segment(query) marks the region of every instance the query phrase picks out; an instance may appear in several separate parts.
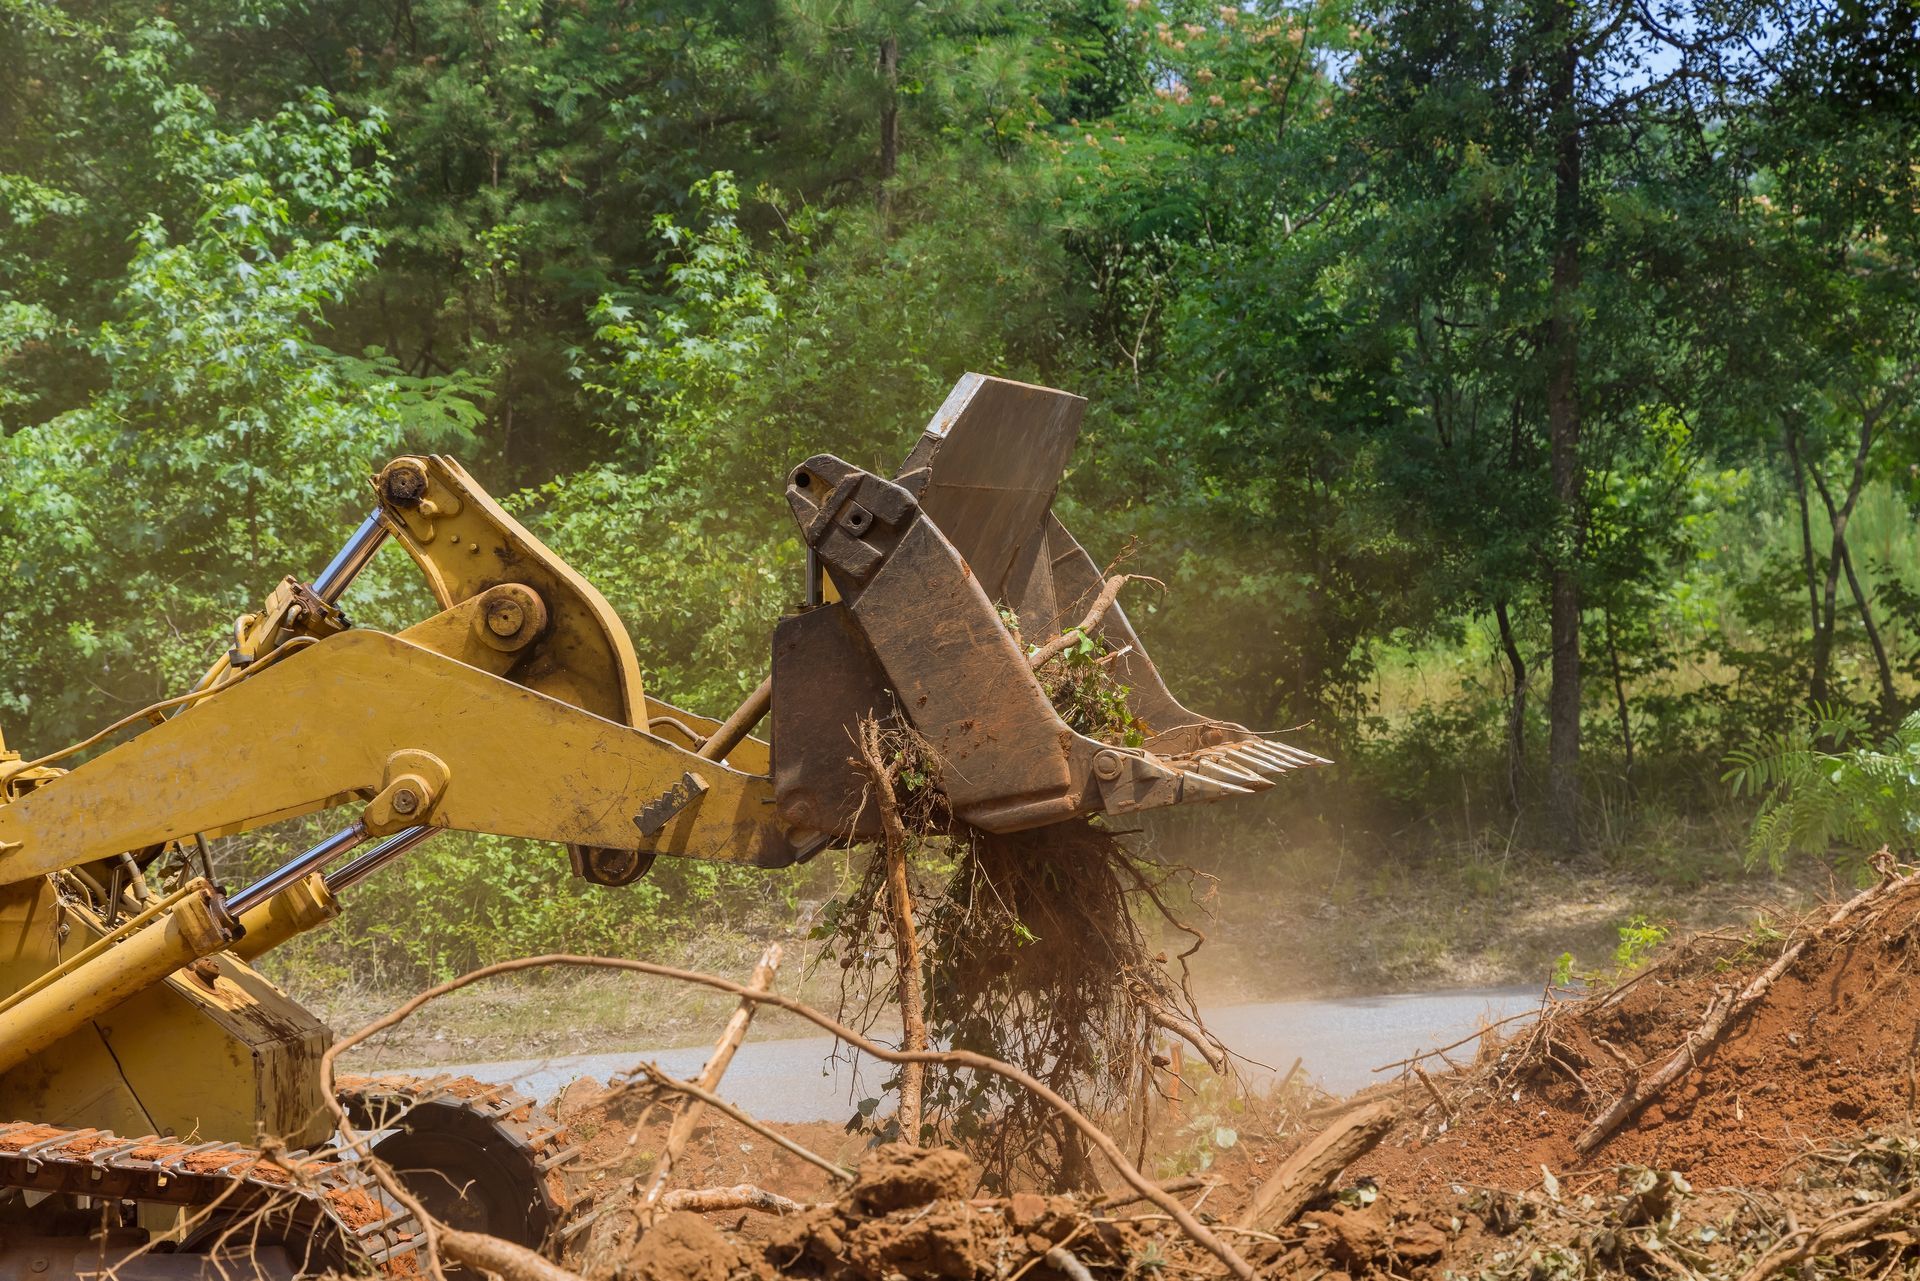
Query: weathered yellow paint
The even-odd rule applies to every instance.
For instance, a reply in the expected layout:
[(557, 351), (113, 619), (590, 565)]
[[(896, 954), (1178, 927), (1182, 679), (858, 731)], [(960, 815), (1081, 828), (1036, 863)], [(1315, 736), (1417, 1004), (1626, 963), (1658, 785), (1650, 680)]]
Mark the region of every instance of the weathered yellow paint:
[[(374, 486), (398, 541), (416, 561), (441, 607), (450, 608), (503, 583), (522, 583), (538, 593), (550, 615), (545, 634), (535, 645), (522, 684), (625, 725), (644, 727), (645, 702), (639, 665), (630, 639), (614, 610), (596, 589), (501, 508), (457, 463), (440, 455), (396, 459), (377, 478)], [(412, 490), (389, 482), (403, 472), (424, 482), (424, 488), (397, 502), (394, 496)]]
[[(398, 749), (427, 751), (445, 763), (449, 778), (429, 820), (437, 826), (552, 841), (780, 866), (793, 855), (773, 805), (771, 780), (706, 760), (641, 730), (632, 729), (382, 633), (355, 630), (318, 642), (0, 809), (0, 841), (20, 845), (0, 858), (0, 884), (197, 832), (243, 829), (347, 793), (369, 794), (383, 785), (385, 761)], [(695, 773), (708, 787), (650, 839), (632, 821), (640, 808), (678, 783), (686, 773)]]
[(131, 922), (128, 929), (114, 931), (0, 1003), (0, 1074), (14, 1067), (135, 994), (154, 985), (176, 969), (224, 948), (231, 939), (231, 931), (220, 917), (210, 885), (198, 879)]
[(249, 962), (299, 934), (333, 920), (340, 912), (339, 900), (327, 887), (322, 874), (314, 873), (241, 915), (239, 922), (245, 933), (227, 950), (234, 955)]
[[(331, 1127), (318, 1093), (317, 1062), (332, 1038), (325, 1027), (230, 953), (204, 959), (197, 968), (209, 977), (184, 969), (137, 992), (0, 1075), (0, 1115), (106, 1129), (133, 1137), (153, 1133), (251, 1143), (262, 1133), (280, 1136), (296, 1147), (322, 1143)], [(96, 942), (106, 931), (90, 911), (70, 901), (62, 904), (46, 877), (0, 888), (0, 989), (17, 992)]]

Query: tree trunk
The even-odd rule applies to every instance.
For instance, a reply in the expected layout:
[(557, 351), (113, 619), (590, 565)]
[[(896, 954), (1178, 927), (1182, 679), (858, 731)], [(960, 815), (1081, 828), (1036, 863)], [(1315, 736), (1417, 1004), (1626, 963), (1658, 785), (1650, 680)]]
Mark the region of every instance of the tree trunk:
[(881, 40), (877, 62), (885, 87), (880, 119), (880, 152), (879, 183), (876, 199), (884, 230), (890, 231), (891, 185), (897, 171), (899, 150), (898, 74), (899, 54), (897, 37), (890, 35)]
[(1611, 673), (1616, 699), (1624, 757), (1623, 773), (1630, 775), (1633, 767), (1633, 743), (1629, 715), (1629, 708), (1619, 656), (1616, 633), (1610, 609), (1603, 612)]
[(1863, 415), (1843, 501), (1836, 503), (1831, 489), (1820, 469), (1809, 462), (1805, 467), (1828, 515), (1831, 541), (1819, 607), (1821, 631), (1816, 634), (1815, 661), (1823, 696), (1829, 672), (1836, 621), (1838, 583), (1843, 570), (1861, 607), (1870, 638), (1882, 667), (1882, 691), (1889, 713), (1896, 696), (1878, 633), (1856, 579), (1847, 550), (1846, 535), (1850, 520), (1866, 480), (1868, 463), (1878, 420), (1871, 414)]
[(1525, 723), (1528, 675), (1525, 662), (1518, 648), (1511, 624), (1506, 600), (1501, 600), (1494, 603), (1494, 614), (1498, 625), (1501, 645), (1511, 670), (1513, 685), (1507, 728), (1509, 806), (1515, 816), (1520, 812), (1525, 751)]
[(1580, 846), (1581, 610), (1579, 567), (1584, 541), (1583, 481), (1580, 447), (1582, 422), (1578, 393), (1577, 295), (1581, 281), (1580, 244), (1582, 153), (1575, 99), (1578, 50), (1570, 12), (1555, 4), (1564, 44), (1549, 87), (1551, 126), (1555, 148), (1554, 256), (1551, 269), (1547, 393), (1551, 475), (1557, 528), (1549, 577), (1552, 682), (1549, 697), (1549, 809), (1554, 835), (1564, 849)]
[(1809, 699), (1816, 703), (1825, 702), (1828, 696), (1827, 683), (1831, 649), (1831, 633), (1823, 627), (1816, 563), (1811, 534), (1810, 506), (1807, 494), (1806, 469), (1801, 458), (1799, 431), (1797, 425), (1789, 424), (1785, 431), (1785, 443), (1791, 466), (1800, 524), (1802, 570), (1808, 595), (1810, 614), (1812, 652), (1809, 680)]
[(1890, 723), (1898, 718), (1898, 697), (1887, 651), (1867, 596), (1857, 575), (1850, 551), (1850, 544), (1843, 539), (1837, 541), (1835, 549), (1860, 615), (1875, 661), (1880, 689), (1883, 714)]

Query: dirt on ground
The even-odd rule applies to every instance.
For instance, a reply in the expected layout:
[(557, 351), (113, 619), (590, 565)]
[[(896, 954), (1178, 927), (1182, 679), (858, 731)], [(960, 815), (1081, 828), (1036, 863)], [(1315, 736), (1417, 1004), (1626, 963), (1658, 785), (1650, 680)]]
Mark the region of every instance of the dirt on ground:
[[(1920, 1039), (1920, 880), (1888, 878), (1836, 923), (1834, 909), (1693, 936), (1607, 989), (1549, 1001), (1540, 1015), (1409, 1065), (1402, 1079), (1353, 1098), (1303, 1109), (1299, 1096), (1262, 1102), (1236, 1121), (1246, 1139), (1222, 1150), (1179, 1198), (1260, 1276), (1286, 1279), (1643, 1276), (1725, 1277), (1902, 1275), (1920, 1265), (1920, 1143), (1913, 1132)], [(801, 1204), (784, 1214), (673, 1215), (627, 1241), (610, 1275), (668, 1281), (778, 1275), (873, 1281), (897, 1277), (1053, 1281), (1221, 1272), (1222, 1262), (1116, 1183), (1103, 1195), (984, 1189), (977, 1168), (955, 1151), (877, 1148), (834, 1126), (773, 1126), (832, 1161), (859, 1168), (850, 1186), (721, 1117), (699, 1131), (673, 1178), (679, 1188), (756, 1184)], [(576, 1085), (558, 1102), (604, 1195), (649, 1165), (667, 1122), (595, 1087)], [(1383, 1139), (1282, 1223), (1246, 1218), (1259, 1190), (1296, 1152), (1383, 1100), (1398, 1110)], [(1192, 1128), (1173, 1115), (1155, 1140), (1164, 1147)]]

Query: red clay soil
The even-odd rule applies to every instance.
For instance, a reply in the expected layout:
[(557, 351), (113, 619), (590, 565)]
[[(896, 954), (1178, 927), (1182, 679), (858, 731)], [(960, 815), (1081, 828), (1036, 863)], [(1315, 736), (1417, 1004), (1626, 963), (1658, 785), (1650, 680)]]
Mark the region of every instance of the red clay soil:
[[(1824, 1142), (1913, 1123), (1920, 1029), (1920, 880), (1890, 885), (1873, 906), (1830, 933), (1819, 932), (1828, 912), (1766, 930), (1704, 936), (1688, 941), (1616, 989), (1554, 1007), (1540, 1023), (1481, 1053), (1476, 1066), (1433, 1079), (1452, 1117), (1415, 1080), (1400, 1084), (1410, 1113), (1377, 1151), (1352, 1170), (1400, 1193), (1452, 1186), (1523, 1189), (1543, 1184), (1542, 1166), (1558, 1175), (1628, 1164), (1681, 1171), (1697, 1186), (1775, 1187), (1798, 1157)], [(1630, 1083), (1687, 1044), (1714, 999), (1739, 991), (1796, 940), (1812, 934), (1815, 940), (1746, 1017), (1733, 1020), (1716, 1044), (1694, 1046), (1692, 1069), (1588, 1156), (1577, 1153), (1573, 1141)]]
[[(1826, 927), (1828, 914), (1681, 942), (1624, 983), (1553, 1007), (1500, 1042), (1490, 1032), (1472, 1065), (1380, 1087), (1363, 1097), (1397, 1096), (1404, 1111), (1382, 1145), (1342, 1174), (1335, 1191), (1267, 1234), (1229, 1235), (1265, 1281), (1366, 1278), (1427, 1280), (1452, 1275), (1523, 1276), (1580, 1259), (1568, 1276), (1638, 1278), (1670, 1271), (1677, 1250), (1697, 1277), (1739, 1279), (1759, 1263), (1786, 1270), (1798, 1224), (1834, 1224), (1920, 1188), (1920, 1152), (1908, 1140), (1920, 1090), (1920, 880), (1893, 881), (1840, 927)], [(678, 1188), (754, 1184), (807, 1205), (798, 1215), (671, 1215), (631, 1242), (612, 1270), (624, 1281), (767, 1281), (776, 1276), (872, 1281), (893, 1277), (1069, 1281), (1049, 1255), (1059, 1245), (1098, 1281), (1163, 1270), (1169, 1275), (1217, 1273), (1219, 1266), (1145, 1203), (1109, 1207), (1033, 1191), (984, 1197), (976, 1170), (955, 1153), (877, 1149), (833, 1125), (771, 1127), (862, 1173), (851, 1190), (730, 1121), (710, 1115), (674, 1173)], [(581, 1193), (611, 1192), (650, 1169), (669, 1117), (577, 1082), (556, 1106), (586, 1150), (574, 1173)], [(1295, 1146), (1343, 1115), (1338, 1103), (1279, 1124), (1278, 1100), (1237, 1121), (1243, 1138), (1206, 1172), (1212, 1188), (1182, 1193), (1187, 1204), (1228, 1225)], [(1574, 1141), (1612, 1102), (1693, 1038), (1711, 1005), (1738, 992), (1801, 939), (1808, 945), (1765, 997), (1710, 1042), (1694, 1041), (1692, 1068), (1588, 1155)], [(1868, 1271), (1920, 1256), (1920, 1226), (1901, 1219), (1859, 1234), (1839, 1249)]]

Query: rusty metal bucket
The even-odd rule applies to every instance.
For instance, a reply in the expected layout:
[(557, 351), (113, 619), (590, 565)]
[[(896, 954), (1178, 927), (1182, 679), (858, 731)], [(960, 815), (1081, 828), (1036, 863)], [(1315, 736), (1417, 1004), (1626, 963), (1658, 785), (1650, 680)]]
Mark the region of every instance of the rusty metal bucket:
[(1126, 735), (1091, 736), (1068, 725), (1001, 610), (1016, 620), (1022, 640), (1045, 642), (1082, 620), (1104, 582), (1095, 563), (1051, 511), (1087, 402), (1062, 391), (969, 373), (954, 387), (892, 482), (826, 454), (809, 459), (789, 475), (787, 497), (819, 577), (816, 604), (780, 621), (774, 643), (772, 763), (778, 805), (786, 821), (826, 832), (865, 833), (860, 801), (865, 777), (849, 763), (854, 726), (864, 716), (899, 717), (924, 739), (952, 817), (986, 831), (1013, 831), (1081, 817), (1221, 800), (1267, 790), (1282, 773), (1327, 762), (1232, 722), (1191, 712), (1173, 697), (1118, 602), (1091, 629), (1110, 698), (1124, 698)]

